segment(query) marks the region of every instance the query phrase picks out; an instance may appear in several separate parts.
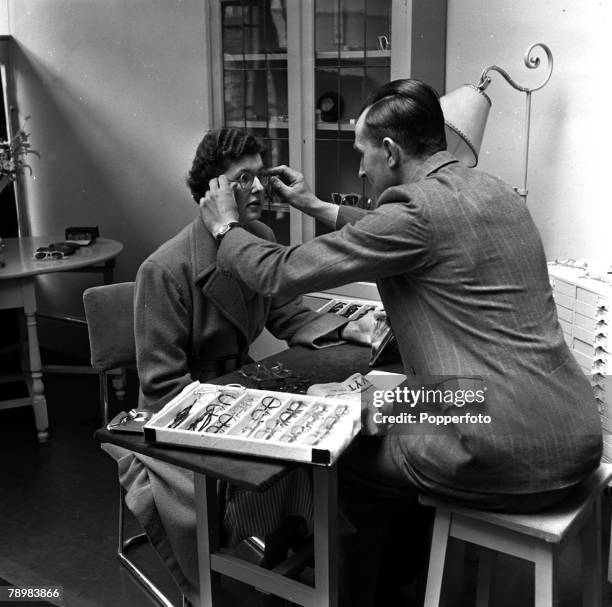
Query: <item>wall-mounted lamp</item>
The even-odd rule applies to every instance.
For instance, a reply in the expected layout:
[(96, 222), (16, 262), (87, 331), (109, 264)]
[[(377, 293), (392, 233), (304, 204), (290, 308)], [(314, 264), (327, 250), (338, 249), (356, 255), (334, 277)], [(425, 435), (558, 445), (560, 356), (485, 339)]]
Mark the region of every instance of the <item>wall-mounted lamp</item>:
[(513, 88), (526, 94), (526, 106), (525, 129), (523, 148), (523, 183), (521, 188), (515, 188), (517, 192), (526, 202), (527, 194), (527, 175), (531, 111), (531, 93), (545, 87), (551, 76), (553, 67), (553, 59), (550, 49), (545, 44), (537, 43), (530, 46), (525, 53), (524, 62), (528, 69), (536, 69), (540, 64), (540, 59), (534, 51), (539, 47), (546, 55), (548, 66), (545, 78), (539, 86), (529, 88), (518, 85), (503, 69), (495, 65), (486, 67), (482, 72), (477, 85), (464, 85), (442, 97), (440, 101), (445, 119), (448, 150), (456, 157), (472, 168), (476, 166), (488, 115), (491, 105), (491, 100), (484, 91), (492, 81), (488, 72), (497, 71)]

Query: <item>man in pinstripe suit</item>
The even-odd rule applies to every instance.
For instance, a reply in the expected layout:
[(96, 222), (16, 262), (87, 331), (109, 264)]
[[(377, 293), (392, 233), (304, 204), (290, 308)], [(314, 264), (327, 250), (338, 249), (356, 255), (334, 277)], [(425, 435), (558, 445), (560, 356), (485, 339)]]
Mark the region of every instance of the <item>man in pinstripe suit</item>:
[[(374, 211), (335, 206), (315, 198), (300, 174), (284, 166), (276, 169), (275, 189), (292, 205), (336, 227), (336, 231), (298, 246), (287, 247), (261, 240), (238, 227), (224, 234), (216, 260), (221, 270), (236, 276), (260, 294), (290, 297), (359, 280), (375, 280), (399, 346), (404, 367), (413, 387), (449, 386), (455, 391), (467, 382), (468, 388), (486, 388), (485, 402), (458, 409), (455, 403), (420, 403), (409, 411), (450, 415), (451, 422), (441, 427), (429, 422), (394, 427), (383, 439), (365, 440), (346, 457), (340, 474), (352, 496), (387, 504), (420, 491), (462, 500), (476, 507), (495, 510), (534, 511), (556, 503), (597, 466), (601, 455), (601, 431), (596, 404), (590, 386), (566, 345), (555, 313), (541, 238), (524, 203), (509, 186), (493, 176), (464, 166), (446, 151), (443, 117), (435, 91), (416, 80), (397, 80), (380, 87), (367, 98), (355, 128), (355, 148), (361, 155), (359, 175), (369, 179), (378, 198)], [(229, 185), (216, 182), (201, 203), (203, 221), (214, 235), (235, 219), (235, 206)], [(384, 525), (397, 537), (392, 516), (380, 516), (376, 527), (352, 521), (359, 534), (353, 546), (367, 538), (384, 537)], [(469, 411), (488, 415), (491, 423), (454, 421), (453, 415)], [(384, 604), (364, 587), (356, 595), (351, 605)], [(368, 569), (355, 575), (375, 577), (376, 553), (369, 544)], [(354, 571), (358, 571), (359, 552), (354, 549)]]

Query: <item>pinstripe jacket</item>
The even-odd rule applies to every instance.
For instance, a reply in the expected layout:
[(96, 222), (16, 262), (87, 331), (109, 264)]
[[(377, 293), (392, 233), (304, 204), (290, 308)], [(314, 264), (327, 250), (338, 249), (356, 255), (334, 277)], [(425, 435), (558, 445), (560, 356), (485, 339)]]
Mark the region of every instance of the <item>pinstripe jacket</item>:
[(376, 210), (366, 213), (341, 207), (337, 223), (341, 229), (298, 246), (286, 247), (263, 241), (243, 230), (232, 230), (222, 242), (217, 260), (220, 269), (243, 280), (251, 289), (264, 294), (289, 296), (360, 280), (375, 280), (398, 343), (406, 373), (415, 377), (413, 384), (444, 386), (444, 379), (480, 376), (486, 389), (485, 403), (462, 408), (446, 403), (406, 409), (411, 412), (457, 415), (470, 411), (490, 416), (491, 423), (455, 422), (439, 428), (430, 424), (397, 425), (387, 437), (393, 458), (423, 489), (452, 494), (456, 489), (493, 493), (532, 493), (569, 487), (583, 479), (600, 462), (602, 439), (597, 407), (588, 382), (564, 342), (553, 301), (542, 242), (526, 206), (510, 187), (493, 176), (466, 167), (446, 152), (438, 152), (424, 163), (420, 177), (413, 183), (387, 189), (379, 198)]

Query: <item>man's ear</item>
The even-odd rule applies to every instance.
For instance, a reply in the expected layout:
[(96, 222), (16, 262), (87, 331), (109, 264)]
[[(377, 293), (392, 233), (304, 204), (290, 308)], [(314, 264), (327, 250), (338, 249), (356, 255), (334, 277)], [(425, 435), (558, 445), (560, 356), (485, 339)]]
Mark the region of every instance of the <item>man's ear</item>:
[(393, 139), (389, 137), (385, 137), (382, 142), (383, 148), (385, 151), (389, 168), (393, 169), (397, 168), (400, 164), (401, 158), (401, 148)]

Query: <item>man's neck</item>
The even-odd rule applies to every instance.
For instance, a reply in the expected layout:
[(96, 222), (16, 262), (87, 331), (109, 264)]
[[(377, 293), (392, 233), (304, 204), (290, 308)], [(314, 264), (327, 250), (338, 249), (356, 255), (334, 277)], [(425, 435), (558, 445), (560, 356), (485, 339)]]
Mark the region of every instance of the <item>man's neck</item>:
[(423, 176), (423, 166), (429, 158), (427, 157), (406, 157), (402, 163), (401, 168), (401, 176), (403, 184), (410, 184), (420, 180)]

